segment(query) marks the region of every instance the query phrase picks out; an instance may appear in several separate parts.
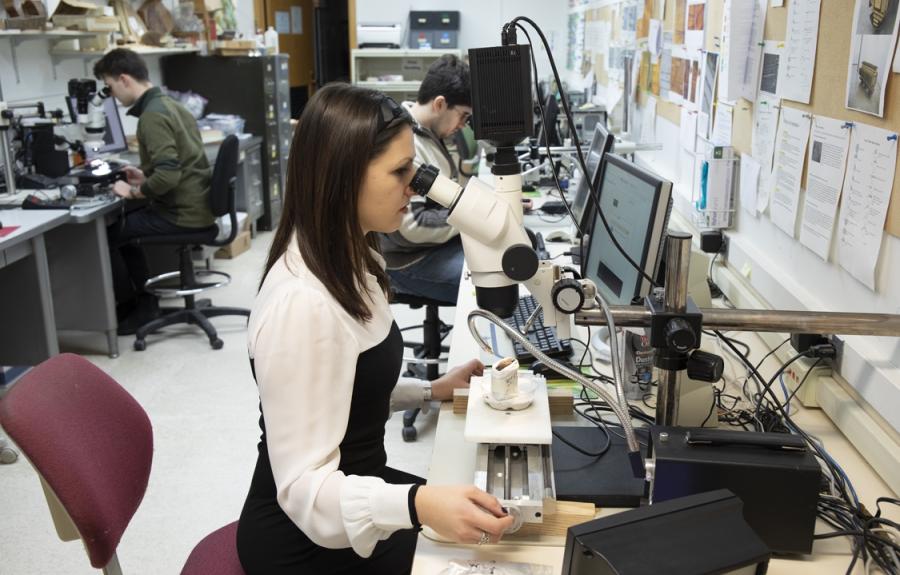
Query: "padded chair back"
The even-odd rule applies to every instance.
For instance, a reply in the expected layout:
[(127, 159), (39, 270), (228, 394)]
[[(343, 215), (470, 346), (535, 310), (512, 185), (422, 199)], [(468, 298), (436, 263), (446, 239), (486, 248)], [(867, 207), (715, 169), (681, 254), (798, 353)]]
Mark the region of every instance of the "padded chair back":
[(209, 245), (226, 245), (231, 243), (237, 235), (237, 228), (235, 200), (235, 187), (240, 145), (238, 138), (234, 135), (228, 135), (220, 146), (216, 159), (211, 179), (209, 196), (211, 211), (217, 218), (229, 214), (231, 226), (231, 232), (227, 238), (212, 243)]
[[(62, 354), (45, 361), (24, 375), (0, 401), (0, 424), (31, 462), (49, 489), (48, 500), (54, 512), (54, 503), (60, 503), (65, 514), (54, 516), (60, 537), (65, 540), (82, 538), (92, 566), (99, 569), (105, 567), (113, 557), (122, 535), (142, 500), (148, 483), (153, 453), (152, 429), (148, 416), (136, 400), (113, 379), (82, 357), (72, 354)], [(78, 534), (65, 532), (74, 525)]]

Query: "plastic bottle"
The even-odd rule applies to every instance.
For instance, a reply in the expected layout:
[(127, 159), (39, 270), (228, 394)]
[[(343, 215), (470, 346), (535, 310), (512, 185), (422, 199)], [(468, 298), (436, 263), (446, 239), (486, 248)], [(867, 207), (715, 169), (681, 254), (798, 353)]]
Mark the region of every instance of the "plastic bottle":
[(279, 35), (272, 26), (269, 26), (266, 31), (264, 35), (266, 48), (268, 54), (277, 54), (279, 51)]

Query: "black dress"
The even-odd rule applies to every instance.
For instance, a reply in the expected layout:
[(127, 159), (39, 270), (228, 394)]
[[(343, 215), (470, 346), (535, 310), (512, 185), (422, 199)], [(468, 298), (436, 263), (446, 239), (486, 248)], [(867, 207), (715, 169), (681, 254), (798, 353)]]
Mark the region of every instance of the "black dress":
[[(262, 432), (257, 463), (248, 496), (240, 517), (237, 535), (238, 554), (247, 575), (313, 574), (318, 575), (364, 573), (368, 575), (396, 575), (410, 572), (417, 538), (417, 530), (411, 529), (397, 530), (388, 539), (378, 542), (371, 556), (363, 559), (350, 548), (332, 549), (321, 547), (312, 542), (283, 511), (276, 500), (276, 487), (268, 455), (264, 421), (261, 415), (260, 424)], [(403, 340), (397, 325), (393, 323), (387, 337), (379, 344), (359, 354), (357, 362), (347, 430), (340, 444), (341, 459), (338, 469), (346, 475), (376, 476), (391, 484), (424, 484), (423, 478), (387, 467), (384, 443), (385, 424), (390, 413), (390, 396), (398, 378), (402, 362)]]

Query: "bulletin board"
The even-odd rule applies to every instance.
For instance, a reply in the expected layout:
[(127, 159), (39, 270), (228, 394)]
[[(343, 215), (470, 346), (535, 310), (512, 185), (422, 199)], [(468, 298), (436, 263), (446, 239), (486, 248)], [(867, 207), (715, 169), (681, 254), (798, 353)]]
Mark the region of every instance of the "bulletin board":
[[(782, 106), (803, 110), (808, 113), (846, 121), (862, 123), (900, 133), (900, 91), (897, 87), (900, 75), (892, 73), (887, 83), (883, 118), (851, 110), (845, 107), (845, 100), (853, 16), (855, 2), (851, 0), (822, 0), (814, 76), (809, 105), (782, 99)], [(740, 153), (750, 154), (753, 129), (753, 103), (740, 99), (734, 108), (732, 145)], [(725, 0), (708, 0), (707, 5), (706, 32), (706, 50), (718, 51)], [(764, 35), (765, 40), (781, 41), (786, 38), (787, 0), (784, 7), (768, 7)], [(900, 238), (900, 168), (895, 174), (892, 196), (884, 230)], [(677, 125), (680, 121), (680, 107), (669, 102), (657, 100), (657, 115)], [(673, 32), (675, 19), (675, 0), (668, 0), (666, 4), (664, 30)], [(804, 169), (802, 187), (806, 186)]]

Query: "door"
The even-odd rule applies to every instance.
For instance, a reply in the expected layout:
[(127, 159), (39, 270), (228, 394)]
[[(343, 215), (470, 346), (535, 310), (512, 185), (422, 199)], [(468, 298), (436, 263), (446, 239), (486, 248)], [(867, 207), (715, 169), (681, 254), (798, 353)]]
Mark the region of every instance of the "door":
[(339, 81), (350, 82), (349, 20), (347, 0), (315, 0), (315, 65), (316, 87), (320, 87), (330, 82)]
[(253, 0), (257, 22), (264, 22), (263, 30), (271, 26), (279, 33), (279, 52), (289, 54), (289, 78), (291, 90), (291, 116), (297, 119), (315, 85), (314, 34), (314, 19), (313, 0)]

